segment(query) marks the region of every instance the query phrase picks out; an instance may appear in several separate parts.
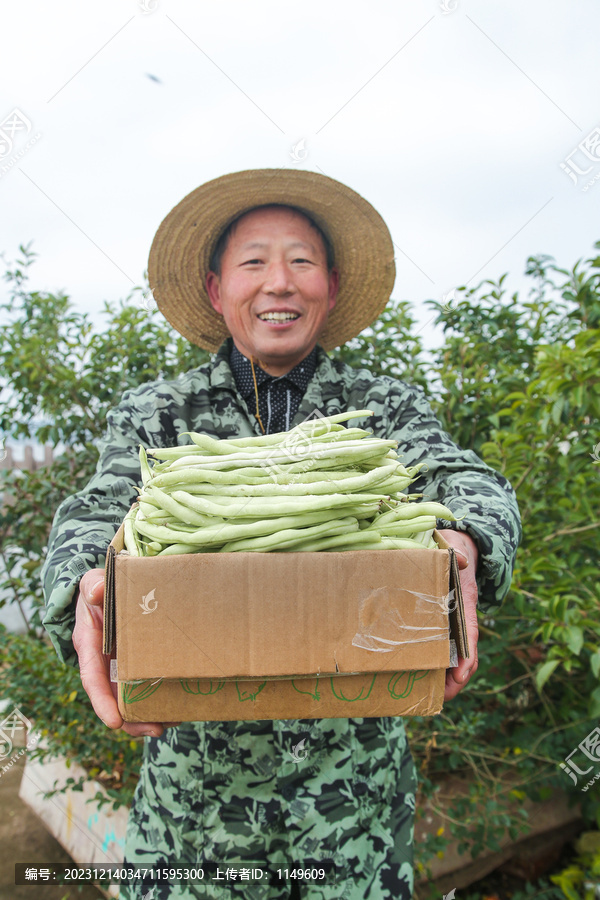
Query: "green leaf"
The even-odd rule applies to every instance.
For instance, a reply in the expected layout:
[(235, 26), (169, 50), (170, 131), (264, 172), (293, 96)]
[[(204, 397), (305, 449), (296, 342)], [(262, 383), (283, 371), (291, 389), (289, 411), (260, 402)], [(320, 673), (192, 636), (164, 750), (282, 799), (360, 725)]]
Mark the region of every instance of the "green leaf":
[(554, 424), (558, 425), (560, 421), (563, 407), (564, 405), (564, 399), (561, 397), (557, 397), (553, 404), (552, 409), (551, 416)]
[(580, 627), (572, 625), (566, 629), (568, 637), (566, 642), (568, 647), (574, 655), (578, 656), (583, 646), (584, 636), (583, 629)]
[(569, 601), (569, 596), (563, 596), (557, 599), (555, 608), (553, 613), (558, 622), (562, 622), (565, 620), (566, 612)]
[(550, 639), (554, 629), (555, 625), (553, 622), (545, 622), (541, 629), (541, 633), (542, 639), (544, 643), (548, 643)]
[(560, 660), (555, 659), (546, 661), (537, 671), (535, 677), (536, 685), (539, 692), (560, 663)]
[(590, 718), (595, 719), (600, 718), (600, 687), (597, 687), (590, 696), (589, 706), (588, 709), (588, 714)]

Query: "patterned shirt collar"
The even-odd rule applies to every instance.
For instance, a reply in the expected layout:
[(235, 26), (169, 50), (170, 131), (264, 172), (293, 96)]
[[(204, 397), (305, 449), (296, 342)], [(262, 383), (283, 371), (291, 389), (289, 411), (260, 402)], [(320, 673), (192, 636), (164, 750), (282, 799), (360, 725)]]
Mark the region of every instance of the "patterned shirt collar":
[[(271, 376), (255, 363), (254, 369), (258, 386), (269, 381), (282, 383), (287, 380), (294, 385), (304, 394), (316, 370), (317, 364), (317, 347), (314, 347), (310, 354), (285, 375), (277, 377)], [(239, 351), (230, 338), (231, 347), (229, 361), (239, 392), (245, 399), (254, 393), (254, 384), (250, 360)]]

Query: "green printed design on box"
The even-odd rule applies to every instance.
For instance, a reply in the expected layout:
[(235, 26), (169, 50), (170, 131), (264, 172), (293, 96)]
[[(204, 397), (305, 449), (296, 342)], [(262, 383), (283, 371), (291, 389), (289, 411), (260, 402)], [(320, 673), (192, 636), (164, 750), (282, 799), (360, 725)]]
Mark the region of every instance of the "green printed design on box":
[[(428, 674), (428, 670), (423, 671), (406, 671), (393, 673), (388, 682), (388, 690), (392, 699), (403, 699), (410, 695), (412, 691), (415, 682), (421, 679)], [(398, 691), (403, 676), (407, 676), (407, 682), (402, 692)]]
[[(214, 688), (213, 685), (213, 680), (201, 679), (193, 679), (188, 680), (184, 679), (179, 679), (184, 691), (190, 694), (199, 695), (199, 694), (206, 695), (214, 694), (220, 690), (225, 686), (225, 680), (219, 680), (214, 682)], [(208, 689), (204, 690), (201, 686), (208, 684)]]
[[(415, 682), (423, 678), (428, 674), (428, 670), (422, 671), (398, 671), (391, 675), (387, 686), (390, 696), (395, 700), (407, 698), (412, 692)], [(123, 703), (130, 704), (145, 700), (157, 691), (163, 681), (162, 678), (155, 681), (149, 680), (138, 682), (123, 682), (120, 686)], [(378, 675), (367, 673), (364, 678), (371, 678), (370, 683), (364, 682), (355, 696), (346, 696), (344, 689), (344, 678), (339, 676), (330, 676), (331, 689), (336, 699), (346, 702), (354, 702), (367, 699), (370, 695)], [(205, 696), (214, 695), (225, 687), (226, 680), (196, 679), (179, 679), (183, 690), (188, 694)], [(256, 685), (255, 690), (251, 691), (240, 687), (240, 679), (235, 680), (239, 701), (254, 701), (267, 684), (267, 679)], [(292, 685), (296, 692), (309, 695), (316, 701), (320, 701), (319, 676), (314, 680), (314, 690), (305, 690), (298, 687), (292, 678)], [(298, 679), (302, 683), (312, 679)]]
[(346, 697), (343, 693), (342, 684), (345, 679), (341, 677), (337, 678), (340, 683), (338, 686), (339, 693), (337, 693), (334, 683), (336, 676), (331, 676), (330, 679), (332, 691), (336, 698), (348, 702), (354, 702), (358, 700), (364, 700), (368, 698), (375, 682), (377, 674), (373, 674), (371, 682), (366, 693), (364, 693), (367, 686), (366, 683), (361, 687), (359, 693), (353, 697)]
[(122, 701), (129, 704), (141, 701), (155, 693), (162, 683), (162, 678), (157, 681), (129, 682), (122, 683), (121, 687)]
[(239, 682), (240, 681), (236, 680), (236, 686), (238, 694), (239, 700), (242, 701), (250, 700), (254, 701), (256, 697), (263, 689), (267, 683), (266, 680), (262, 682), (254, 693), (244, 690), (240, 690)]
[[(304, 690), (297, 687), (293, 678), (292, 681), (292, 685), (296, 691), (300, 693), (307, 694), (317, 701), (320, 700), (320, 695), (318, 686), (319, 684), (319, 676), (316, 677), (315, 687), (314, 691)], [(310, 680), (311, 679), (302, 679), (302, 682)]]

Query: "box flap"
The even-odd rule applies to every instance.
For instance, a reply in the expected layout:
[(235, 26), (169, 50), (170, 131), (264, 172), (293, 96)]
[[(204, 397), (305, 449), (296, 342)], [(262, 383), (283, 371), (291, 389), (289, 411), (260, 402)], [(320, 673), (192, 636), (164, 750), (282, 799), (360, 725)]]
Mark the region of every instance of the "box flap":
[(458, 563), (455, 551), (451, 549), (450, 589), (450, 632), (451, 636), (456, 642), (458, 649), (459, 656), (464, 659), (469, 658), (469, 650), (464, 607)]
[(445, 685), (445, 670), (429, 671), (384, 673), (353, 675), (337, 675), (318, 678), (293, 680), (231, 681), (165, 680), (120, 685), (118, 697), (119, 709), (126, 722), (212, 721), (332, 718), (435, 715), (442, 709)]
[(458, 563), (455, 551), (438, 531), (434, 532), (437, 543), (441, 548), (449, 550), (450, 560), (450, 579), (449, 612), (450, 634), (457, 646), (459, 656), (464, 659), (469, 658), (469, 651), (463, 598)]
[(444, 668), (449, 667), (448, 598), (451, 553), (419, 549), (396, 551), (353, 551), (318, 553), (204, 553), (164, 557), (136, 558), (123, 554), (114, 558), (114, 588), (116, 592), (117, 656), (120, 682), (160, 678), (247, 678)]
[(115, 645), (116, 633), (115, 600), (115, 560), (118, 553), (124, 546), (124, 526), (122, 523), (109, 546), (106, 555), (104, 598), (103, 617), (103, 652), (106, 656), (111, 654)]

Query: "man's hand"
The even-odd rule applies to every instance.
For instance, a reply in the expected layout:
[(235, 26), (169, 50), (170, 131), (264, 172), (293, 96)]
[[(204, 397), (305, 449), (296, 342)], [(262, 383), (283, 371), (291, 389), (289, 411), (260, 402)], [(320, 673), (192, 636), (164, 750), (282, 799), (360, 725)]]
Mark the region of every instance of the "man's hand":
[(457, 552), (457, 560), (460, 572), (460, 580), (463, 597), (470, 657), (466, 660), (460, 659), (457, 667), (448, 670), (446, 674), (446, 683), (444, 701), (454, 698), (468, 682), (471, 676), (476, 672), (478, 665), (477, 644), (478, 640), (477, 603), (477, 589), (475, 575), (477, 566), (478, 554), (477, 546), (471, 537), (465, 533), (448, 529), (444, 529), (439, 532), (444, 538)]
[(95, 712), (108, 728), (115, 729), (121, 728), (127, 733), (136, 737), (141, 735), (159, 737), (165, 728), (160, 723), (144, 723), (128, 724), (124, 723), (117, 706), (117, 685), (110, 683), (110, 658), (102, 654), (103, 638), (104, 569), (93, 569), (85, 573), (80, 583), (80, 592), (76, 609), (76, 622), (73, 634), (73, 643), (79, 658), (80, 672), (83, 686), (90, 699)]

